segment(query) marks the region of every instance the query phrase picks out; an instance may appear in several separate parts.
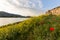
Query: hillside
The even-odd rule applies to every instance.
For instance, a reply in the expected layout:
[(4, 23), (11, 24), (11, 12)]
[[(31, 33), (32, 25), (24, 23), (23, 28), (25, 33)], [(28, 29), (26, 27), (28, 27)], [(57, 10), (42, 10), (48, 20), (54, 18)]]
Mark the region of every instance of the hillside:
[[(31, 18), (22, 22), (18, 22), (14, 24), (11, 24), (3, 26), (0, 28), (0, 40), (60, 40), (60, 16), (50, 15), (42, 15), (37, 17)], [(51, 27), (54, 28), (54, 31), (51, 31), (50, 29)]]
[(58, 15), (60, 15), (60, 6), (56, 7), (52, 9), (47, 11), (46, 14)]
[(7, 17), (5, 18), (10, 17), (11, 18), (12, 17), (17, 18), (15, 17), (22, 18), (30, 18), (32, 16), (24, 16), (15, 14), (2, 11), (0, 11), (0, 17), (5, 17), (3, 18)]

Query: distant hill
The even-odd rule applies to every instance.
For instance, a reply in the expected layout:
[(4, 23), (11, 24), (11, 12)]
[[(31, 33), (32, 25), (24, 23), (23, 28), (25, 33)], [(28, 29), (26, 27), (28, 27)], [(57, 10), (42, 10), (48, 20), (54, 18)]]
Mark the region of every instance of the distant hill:
[(30, 18), (32, 16), (25, 16), (14, 14), (2, 11), (0, 11), (0, 17), (14, 17), (25, 18)]
[(47, 11), (46, 14), (58, 15), (60, 15), (60, 6), (57, 7)]

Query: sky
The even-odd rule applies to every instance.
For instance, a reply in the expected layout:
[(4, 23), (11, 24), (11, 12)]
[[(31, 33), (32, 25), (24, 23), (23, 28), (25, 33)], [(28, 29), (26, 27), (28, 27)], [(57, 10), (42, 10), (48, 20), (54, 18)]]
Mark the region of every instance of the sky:
[(45, 11), (50, 10), (56, 7), (60, 6), (60, 0), (42, 0), (43, 7), (41, 8)]
[(60, 0), (0, 0), (0, 11), (5, 11), (10, 13), (17, 14), (25, 16), (33, 16), (43, 14), (43, 12), (47, 12), (46, 11), (54, 8), (58, 6), (60, 6)]

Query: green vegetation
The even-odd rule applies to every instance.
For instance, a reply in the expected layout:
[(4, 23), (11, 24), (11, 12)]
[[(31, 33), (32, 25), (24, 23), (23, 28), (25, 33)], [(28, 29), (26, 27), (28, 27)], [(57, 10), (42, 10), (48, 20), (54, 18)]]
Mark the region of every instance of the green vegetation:
[[(1, 29), (0, 27), (0, 40), (60, 40), (60, 16), (50, 15), (42, 15), (38, 17), (34, 17), (29, 19), (22, 22), (17, 23), (13, 24), (5, 25), (3, 28), (3, 25)], [(49, 30), (51, 26), (52, 27), (54, 28), (54, 31), (51, 31)]]

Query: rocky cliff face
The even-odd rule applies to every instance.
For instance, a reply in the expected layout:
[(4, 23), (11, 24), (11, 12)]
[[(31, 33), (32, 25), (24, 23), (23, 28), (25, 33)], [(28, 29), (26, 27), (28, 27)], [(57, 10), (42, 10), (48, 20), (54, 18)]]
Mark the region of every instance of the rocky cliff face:
[(46, 14), (58, 15), (60, 15), (60, 6), (58, 7), (57, 7), (47, 11)]

